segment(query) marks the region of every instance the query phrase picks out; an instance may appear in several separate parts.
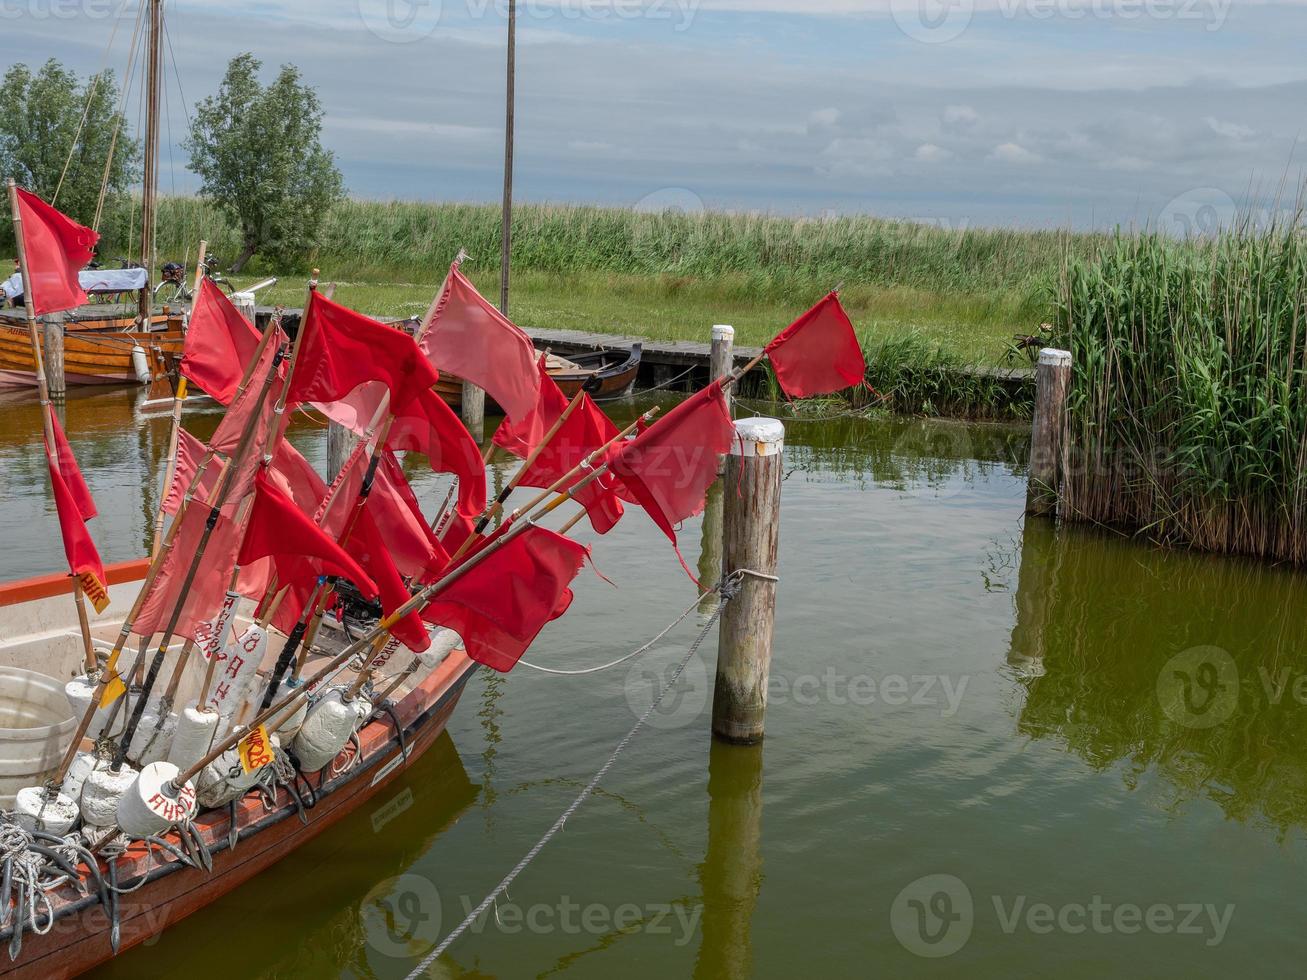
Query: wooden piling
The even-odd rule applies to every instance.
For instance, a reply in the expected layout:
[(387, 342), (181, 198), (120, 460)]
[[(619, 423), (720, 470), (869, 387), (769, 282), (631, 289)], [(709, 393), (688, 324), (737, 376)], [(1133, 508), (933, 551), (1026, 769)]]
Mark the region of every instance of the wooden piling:
[(713, 734), (726, 741), (748, 744), (762, 741), (773, 637), (777, 583), (766, 578), (776, 574), (778, 549), (781, 488), (783, 473), (784, 425), (776, 419), (752, 418), (735, 422), (736, 436), (726, 466), (723, 548), (723, 571), (726, 576), (742, 568), (750, 571), (742, 577), (737, 595), (726, 607), (721, 620), (713, 708)]
[(235, 292), (230, 295), (233, 304), (251, 324), (256, 324), (257, 317), (256, 312), (256, 295), (252, 292)]
[(1063, 473), (1063, 463), (1066, 453), (1066, 403), (1071, 382), (1072, 359), (1070, 352), (1048, 348), (1041, 351), (1038, 362), (1036, 398), (1033, 417), (1026, 512), (1031, 515), (1054, 515), (1057, 511)]
[(485, 391), (469, 381), (464, 380), (462, 390), (461, 413), (462, 419), (476, 443), (484, 442)]
[(357, 440), (353, 432), (336, 422), (329, 422), (327, 433), (327, 472), (328, 482), (333, 481), (343, 468), (350, 455), (353, 451)]
[[(731, 374), (734, 368), (734, 327), (727, 325), (714, 325), (711, 334), (710, 363), (710, 380), (717, 380)], [(726, 389), (725, 396), (729, 412), (733, 399), (733, 387)]]
[(66, 393), (65, 355), (64, 346), (64, 318), (62, 314), (48, 314), (44, 319), (43, 333), (44, 365), (49, 393), (54, 398), (59, 399), (64, 397)]

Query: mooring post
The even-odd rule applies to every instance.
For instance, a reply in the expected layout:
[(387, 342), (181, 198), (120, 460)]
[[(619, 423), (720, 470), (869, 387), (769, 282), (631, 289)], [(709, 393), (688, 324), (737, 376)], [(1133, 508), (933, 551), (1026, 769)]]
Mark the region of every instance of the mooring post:
[(350, 430), (336, 422), (329, 422), (327, 436), (327, 470), (328, 482), (333, 481), (343, 468), (354, 448), (357, 439)]
[(784, 426), (778, 419), (752, 418), (735, 422), (736, 435), (727, 463), (724, 485), (723, 575), (745, 570), (736, 597), (727, 604), (721, 620), (713, 708), (713, 733), (726, 741), (751, 744), (762, 740), (773, 641), (781, 487), (783, 472)]
[(235, 292), (230, 295), (232, 303), (250, 323), (257, 326), (256, 305), (256, 298), (253, 292)]
[(1047, 348), (1040, 352), (1036, 377), (1036, 395), (1033, 418), (1026, 513), (1032, 515), (1056, 514), (1061, 488), (1062, 460), (1066, 445), (1066, 405), (1071, 379), (1072, 357), (1069, 351)]
[(469, 432), (477, 443), (481, 443), (484, 438), (485, 394), (483, 389), (468, 381), (464, 380), (462, 389), (461, 416)]
[[(710, 367), (710, 380), (717, 380), (730, 374), (734, 368), (734, 353), (733, 348), (735, 331), (731, 325), (714, 325), (711, 334)], [(724, 391), (729, 411), (732, 404), (733, 387)]]
[(44, 319), (43, 335), (44, 357), (44, 365), (50, 397), (62, 399), (66, 392), (65, 354), (64, 349), (64, 314), (49, 314)]

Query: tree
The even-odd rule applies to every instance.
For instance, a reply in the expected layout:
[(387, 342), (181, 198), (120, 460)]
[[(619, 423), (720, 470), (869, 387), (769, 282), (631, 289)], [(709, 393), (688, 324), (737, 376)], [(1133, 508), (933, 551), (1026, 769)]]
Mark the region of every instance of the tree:
[[(77, 76), (52, 58), (35, 74), (26, 64), (10, 66), (0, 84), (0, 176), (13, 177), (18, 183), (49, 201), (58, 192), (57, 206), (78, 221), (90, 225), (95, 219), (102, 181), (107, 182), (107, 208), (112, 208), (139, 176), (140, 146), (126, 134), (118, 107), (118, 92), (113, 73), (109, 70), (80, 83)], [(105, 163), (113, 149), (113, 156), (106, 175)]]
[(198, 103), (186, 145), (190, 155), (190, 167), (202, 180), (200, 193), (238, 224), (244, 246), (232, 270), (239, 271), (257, 251), (283, 264), (301, 262), (314, 241), (326, 211), (343, 195), (342, 180), (331, 153), (320, 144), (322, 110), (315, 90), (301, 83), (298, 68), (285, 64), (274, 82), (265, 88), (258, 81), (261, 62), (247, 52), (231, 60), (217, 94)]

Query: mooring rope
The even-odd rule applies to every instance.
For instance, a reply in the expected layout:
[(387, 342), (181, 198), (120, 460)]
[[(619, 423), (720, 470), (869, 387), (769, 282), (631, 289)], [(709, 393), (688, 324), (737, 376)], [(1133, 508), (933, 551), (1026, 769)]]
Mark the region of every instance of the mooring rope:
[(669, 388), (695, 371), (698, 366), (693, 366), (675, 377), (660, 384), (647, 388), (638, 389), (637, 394), (645, 394)]
[(678, 681), (689, 662), (695, 655), (728, 604), (738, 592), (741, 578), (747, 573), (741, 570), (732, 573), (721, 581), (714, 590), (720, 597), (717, 606), (661, 691), (581, 792), (549, 829), (516, 865), (467, 917), (406, 976), (405, 980), (415, 980), (423, 975), (440, 956), (504, 893), (518, 876), (562, 829), (567, 821), (583, 804)]

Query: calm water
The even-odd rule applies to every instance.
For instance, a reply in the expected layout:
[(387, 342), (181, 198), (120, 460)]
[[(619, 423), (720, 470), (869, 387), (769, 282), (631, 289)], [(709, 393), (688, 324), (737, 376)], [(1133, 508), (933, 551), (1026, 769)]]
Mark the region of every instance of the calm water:
[[(708, 735), (712, 641), (660, 715), (479, 930), (461, 939), (436, 970), (448, 976), (704, 977), (863, 975), (1220, 976), (1250, 968), (1273, 975), (1299, 970), (1307, 785), (1302, 578), (1283, 570), (1212, 558), (1162, 554), (1108, 534), (1022, 524), (1021, 432), (917, 423), (808, 423), (790, 425), (773, 698), (764, 748), (714, 747)], [(482, 674), (473, 679), (446, 736), (396, 788), (250, 885), (103, 971), (106, 976), (399, 976), (496, 883), (558, 815), (628, 729), (699, 627), (692, 618), (646, 659), (604, 675), (563, 679), (520, 669), (507, 678)], [(543, 633), (529, 659), (571, 669), (607, 662), (645, 642), (693, 599), (692, 588), (654, 526), (637, 512), (594, 550), (598, 567), (618, 588), (585, 571), (571, 613)], [(137, 556), (157, 497), (140, 489), (161, 469), (166, 419), (137, 425), (133, 393), (106, 393), (69, 402), (66, 428), (105, 513), (93, 529), (108, 559)], [(35, 408), (20, 400), (0, 407), (0, 575), (57, 570), (54, 514), (46, 499)], [(317, 463), (326, 452), (322, 431), (302, 424), (292, 438)], [(419, 497), (430, 506), (443, 495), (443, 483), (414, 468)], [(697, 521), (681, 537), (693, 565), (702, 534)], [(203, 435), (214, 418), (189, 423)]]

